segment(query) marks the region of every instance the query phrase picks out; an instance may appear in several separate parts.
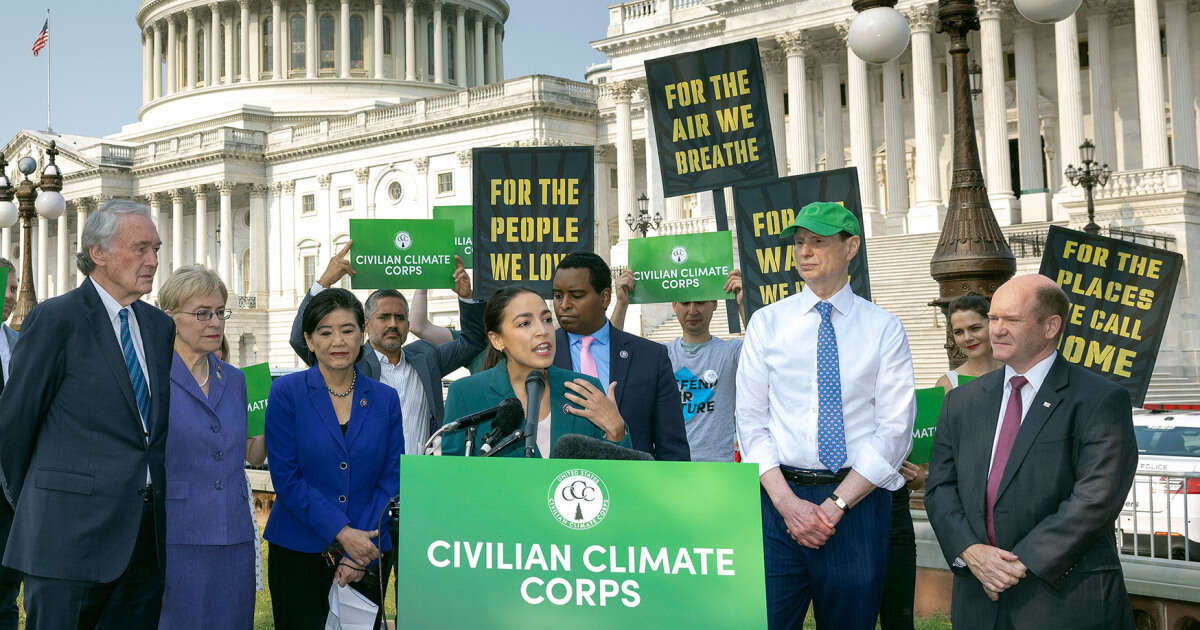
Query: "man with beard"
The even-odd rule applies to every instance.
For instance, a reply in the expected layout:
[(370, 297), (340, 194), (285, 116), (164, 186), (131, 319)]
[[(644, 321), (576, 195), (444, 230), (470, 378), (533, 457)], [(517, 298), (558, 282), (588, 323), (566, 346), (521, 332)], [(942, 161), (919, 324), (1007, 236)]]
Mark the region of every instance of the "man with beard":
[[(452, 371), (469, 363), (484, 347), (483, 316), (484, 304), (472, 301), (471, 281), (461, 260), (455, 256), (454, 291), (459, 296), (461, 336), (452, 342), (436, 346), (420, 339), (405, 345), (409, 330), (408, 303), (404, 295), (396, 289), (380, 289), (371, 293), (364, 306), (368, 339), (356, 364), (358, 371), (395, 389), (401, 402), (406, 454), (420, 454), (428, 437), (442, 425), (444, 412), (441, 379)], [(346, 275), (353, 275), (354, 271), (347, 258), (352, 242), (348, 242), (333, 258), (301, 303), (292, 327), (290, 343), (299, 356), (310, 366), (314, 360), (305, 343), (302, 328), (303, 313), (312, 296), (336, 284)]]

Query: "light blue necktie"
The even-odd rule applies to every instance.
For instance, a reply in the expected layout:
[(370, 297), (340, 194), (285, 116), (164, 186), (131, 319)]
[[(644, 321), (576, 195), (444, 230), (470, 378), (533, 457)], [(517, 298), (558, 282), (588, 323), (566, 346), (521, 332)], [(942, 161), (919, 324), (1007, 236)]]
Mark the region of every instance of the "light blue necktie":
[(817, 377), (819, 404), (818, 411), (818, 458), (830, 472), (838, 472), (847, 458), (843, 417), (839, 358), (836, 337), (831, 318), (832, 303), (823, 301), (815, 305), (821, 316), (818, 332), (817, 355)]
[(120, 328), (120, 341), (125, 362), (140, 415), (145, 435), (149, 435), (148, 425), (150, 410), (150, 396), (144, 375), (137, 357), (131, 334), (128, 318), (129, 313), (127, 307), (119, 310)]

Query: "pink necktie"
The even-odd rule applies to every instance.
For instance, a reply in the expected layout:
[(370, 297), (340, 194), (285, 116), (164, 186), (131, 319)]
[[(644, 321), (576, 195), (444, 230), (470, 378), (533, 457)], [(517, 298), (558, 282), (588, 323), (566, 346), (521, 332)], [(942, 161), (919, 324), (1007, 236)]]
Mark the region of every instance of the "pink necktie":
[(1021, 390), (1028, 382), (1024, 376), (1016, 375), (1011, 378), (1011, 392), (1006, 408), (990, 471), (986, 492), (986, 525), (988, 537), (992, 545), (996, 544), (994, 525), (994, 506), (1001, 481), (1014, 443), (1020, 427), (1023, 414), (1022, 405)]
[(583, 374), (598, 378), (598, 372), (594, 358), (590, 351), (590, 347), (595, 340), (593, 336), (588, 335), (582, 338), (582, 345), (580, 353), (580, 368)]

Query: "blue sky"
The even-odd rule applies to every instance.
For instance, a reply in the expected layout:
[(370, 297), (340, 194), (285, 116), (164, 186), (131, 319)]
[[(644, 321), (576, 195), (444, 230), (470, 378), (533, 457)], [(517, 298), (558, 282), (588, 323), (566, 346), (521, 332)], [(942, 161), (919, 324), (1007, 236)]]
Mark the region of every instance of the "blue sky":
[[(134, 15), (140, 3), (135, 0), (106, 1), (52, 0), (39, 2), (0, 0), (0, 53), (3, 87), (0, 92), (0, 142), (5, 142), (21, 128), (43, 129), (46, 124), (46, 52), (34, 58), (30, 48), (44, 21), (46, 8), (51, 9), (52, 123), (56, 131), (86, 135), (108, 135), (135, 120), (141, 97), (141, 45)], [(510, 0), (511, 14), (506, 26), (505, 71), (509, 77), (538, 73), (582, 80), (585, 67), (604, 58), (587, 44), (604, 36), (608, 22), (607, 0)]]

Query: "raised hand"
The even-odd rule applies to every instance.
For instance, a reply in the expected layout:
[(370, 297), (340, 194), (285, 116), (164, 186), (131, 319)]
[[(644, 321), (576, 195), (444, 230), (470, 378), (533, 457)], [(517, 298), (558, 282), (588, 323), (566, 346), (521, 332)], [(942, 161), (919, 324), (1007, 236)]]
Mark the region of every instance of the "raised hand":
[(328, 263), (326, 268), (317, 281), (322, 287), (327, 288), (331, 287), (347, 275), (353, 276), (355, 272), (349, 261), (346, 258), (351, 248), (353, 241), (348, 241), (339, 252), (332, 257)]

